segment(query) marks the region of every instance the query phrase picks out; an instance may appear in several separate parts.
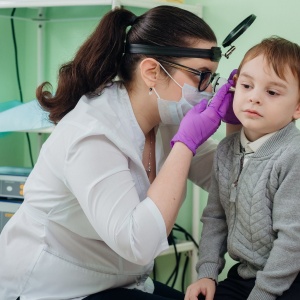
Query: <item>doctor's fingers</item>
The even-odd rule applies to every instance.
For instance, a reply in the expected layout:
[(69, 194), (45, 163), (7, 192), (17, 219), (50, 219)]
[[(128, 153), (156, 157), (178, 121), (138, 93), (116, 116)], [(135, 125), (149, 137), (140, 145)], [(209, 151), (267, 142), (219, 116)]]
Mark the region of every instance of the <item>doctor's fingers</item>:
[(208, 108), (213, 108), (217, 111), (221, 112), (221, 116), (222, 118), (222, 113), (227, 110), (223, 105), (228, 106), (231, 99), (232, 98), (233, 98), (232, 92), (229, 92), (230, 87), (232, 86), (230, 83), (226, 83), (220, 88), (210, 101), (209, 105), (208, 103)]

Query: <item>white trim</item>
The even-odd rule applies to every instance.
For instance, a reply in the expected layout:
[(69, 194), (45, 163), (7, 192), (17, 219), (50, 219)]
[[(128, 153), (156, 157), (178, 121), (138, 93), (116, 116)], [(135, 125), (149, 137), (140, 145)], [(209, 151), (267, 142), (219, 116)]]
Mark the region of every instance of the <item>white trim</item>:
[(163, 5), (170, 5), (182, 8), (192, 12), (196, 14), (201, 17), (202, 15), (202, 6), (198, 4), (192, 5), (176, 3), (171, 2), (154, 0), (150, 1), (149, 0), (143, 1), (144, 0), (137, 1), (139, 0), (0, 0), (0, 8), (18, 8), (22, 7), (29, 8), (54, 7), (69, 6), (78, 6), (107, 5), (111, 5), (112, 7), (125, 6), (137, 7), (146, 8), (152, 8), (156, 6)]
[[(176, 242), (176, 249), (177, 253), (186, 252), (193, 252), (191, 251), (195, 250), (195, 245), (190, 241), (180, 241)], [(172, 245), (170, 245), (168, 249), (162, 252), (159, 256), (169, 255), (170, 254), (174, 254), (175, 252), (174, 246)]]
[(27, 8), (32, 7), (36, 8), (40, 7), (44, 7), (65, 6), (78, 6), (99, 5), (109, 5), (113, 2), (110, 0), (60, 0), (8, 0), (1, 0), (0, 3), (0, 7), (3, 8), (10, 8), (25, 7)]

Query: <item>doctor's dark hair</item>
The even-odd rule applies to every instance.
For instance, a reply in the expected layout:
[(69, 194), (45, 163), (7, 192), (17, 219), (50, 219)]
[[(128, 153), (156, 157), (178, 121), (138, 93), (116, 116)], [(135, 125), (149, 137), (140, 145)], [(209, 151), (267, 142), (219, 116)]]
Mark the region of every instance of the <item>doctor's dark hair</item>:
[[(125, 43), (141, 44), (178, 47), (192, 47), (201, 41), (217, 43), (216, 36), (210, 27), (198, 16), (188, 11), (173, 6), (163, 5), (151, 9), (137, 18), (132, 12), (125, 9), (118, 9), (108, 12), (101, 20), (95, 30), (82, 45), (72, 60), (62, 65), (59, 70), (56, 94), (51, 93), (52, 85), (48, 82), (43, 83), (36, 89), (36, 96), (43, 109), (49, 112), (49, 118), (55, 124), (65, 115), (74, 108), (81, 97), (86, 94), (92, 100), (93, 96), (98, 94), (118, 76), (120, 80), (129, 86), (134, 79), (134, 73), (138, 63), (145, 55), (124, 53)], [(175, 62), (176, 58), (162, 56), (146, 55), (156, 59), (167, 59)]]
[(289, 68), (299, 83), (299, 91), (300, 89), (300, 47), (299, 45), (281, 37), (277, 36), (273, 36), (263, 39), (262, 41), (251, 48), (247, 51), (244, 57), (239, 66), (237, 75), (239, 75), (242, 68), (244, 64), (260, 55), (263, 55), (266, 61), (274, 71), (279, 78), (286, 80), (285, 76), (286, 68)]

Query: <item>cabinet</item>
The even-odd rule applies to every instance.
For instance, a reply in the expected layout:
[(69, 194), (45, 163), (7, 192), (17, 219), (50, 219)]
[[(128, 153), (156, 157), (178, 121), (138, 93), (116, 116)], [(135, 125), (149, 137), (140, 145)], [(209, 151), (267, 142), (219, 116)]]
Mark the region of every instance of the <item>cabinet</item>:
[[(2, 0), (0, 3), (0, 8), (31, 8), (35, 17), (28, 20), (36, 23), (37, 45), (37, 55), (36, 59), (37, 71), (37, 84), (41, 83), (44, 79), (44, 58), (45, 56), (43, 44), (44, 35), (46, 34), (45, 29), (45, 23), (50, 21), (44, 18), (45, 10), (50, 7), (77, 6), (93, 6), (104, 5), (111, 6), (112, 9), (122, 6), (131, 7), (144, 8), (148, 9), (160, 5), (172, 5), (180, 7), (193, 12), (201, 16), (202, 14), (202, 9), (201, 5), (180, 4), (169, 1), (156, 1), (118, 0), (21, 0)], [(199, 205), (200, 199), (200, 189), (194, 185), (192, 188), (192, 199), (193, 203), (192, 210), (192, 217), (193, 221), (192, 234), (194, 240), (198, 241), (199, 237), (199, 229), (200, 209)], [(197, 258), (197, 250), (191, 241), (179, 243), (177, 249), (178, 252), (188, 252), (191, 257), (191, 265), (195, 266)], [(0, 202), (0, 211), (8, 210), (12, 213), (15, 212), (17, 205)], [(169, 249), (161, 254), (161, 256), (174, 253), (174, 249), (172, 245)], [(196, 280), (196, 273), (193, 266), (191, 269), (191, 280)], [(10, 18), (7, 16), (1, 16), (1, 10), (0, 13), (0, 18), (3, 17)], [(39, 135), (44, 131), (38, 131)], [(52, 21), (59, 21), (57, 18)]]

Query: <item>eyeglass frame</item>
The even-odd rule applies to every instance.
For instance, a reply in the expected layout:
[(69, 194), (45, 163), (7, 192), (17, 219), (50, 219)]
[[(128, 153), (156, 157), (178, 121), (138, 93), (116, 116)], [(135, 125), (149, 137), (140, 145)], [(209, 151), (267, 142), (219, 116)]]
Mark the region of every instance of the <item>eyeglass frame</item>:
[[(168, 65), (177, 69), (189, 72), (200, 77), (199, 83), (198, 86), (198, 91), (201, 92), (205, 91), (209, 85), (210, 84), (211, 84), (217, 74), (218, 73), (213, 73), (210, 71), (201, 71), (185, 66), (181, 64), (176, 63), (165, 60), (160, 59), (159, 62), (168, 64)], [(210, 74), (210, 78), (208, 81), (207, 86), (205, 86), (205, 88), (200, 89), (201, 85), (202, 84), (204, 79), (202, 74), (208, 74), (208, 73)]]

